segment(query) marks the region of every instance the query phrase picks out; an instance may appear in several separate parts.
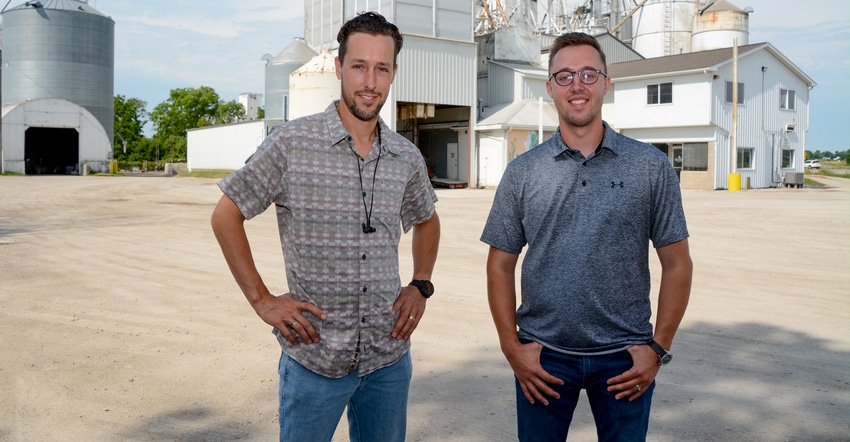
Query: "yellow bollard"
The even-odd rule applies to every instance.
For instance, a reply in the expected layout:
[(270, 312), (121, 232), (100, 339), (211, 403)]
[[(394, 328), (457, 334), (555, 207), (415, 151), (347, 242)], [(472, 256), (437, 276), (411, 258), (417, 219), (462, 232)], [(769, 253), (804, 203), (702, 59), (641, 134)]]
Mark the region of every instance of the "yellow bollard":
[(728, 191), (741, 191), (741, 175), (737, 173), (728, 174)]

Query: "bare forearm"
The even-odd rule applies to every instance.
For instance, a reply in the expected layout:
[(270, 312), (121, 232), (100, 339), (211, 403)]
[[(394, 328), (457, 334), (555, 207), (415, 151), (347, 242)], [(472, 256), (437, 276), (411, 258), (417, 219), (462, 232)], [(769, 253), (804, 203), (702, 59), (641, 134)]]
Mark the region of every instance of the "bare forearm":
[(216, 207), (211, 218), (212, 228), (232, 275), (249, 302), (254, 305), (265, 296), (270, 294), (256, 268), (250, 247), (244, 227), (244, 219), (235, 204), (228, 197), (223, 196)]
[(654, 339), (663, 347), (669, 349), (687, 308), (691, 287), (693, 265), (689, 255), (687, 239), (668, 246), (663, 250), (659, 249), (658, 253), (662, 264), (662, 272), (659, 295), (656, 324)]
[(413, 264), (413, 279), (424, 280), (430, 280), (432, 275), (438, 253), (440, 237), (440, 222), (436, 211), (433, 216), (427, 221), (414, 227), (413, 232), (412, 244)]
[(487, 263), (487, 282), (488, 300), (491, 312), (503, 351), (508, 347), (519, 344), (516, 325), (516, 301), (515, 278), (515, 268), (518, 257), (491, 247)]

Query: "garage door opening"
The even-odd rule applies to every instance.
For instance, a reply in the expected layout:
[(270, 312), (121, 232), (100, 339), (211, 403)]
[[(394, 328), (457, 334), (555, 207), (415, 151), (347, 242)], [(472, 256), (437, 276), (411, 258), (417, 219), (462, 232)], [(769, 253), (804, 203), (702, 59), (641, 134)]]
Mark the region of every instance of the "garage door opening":
[(25, 174), (30, 175), (39, 175), (46, 174), (57, 175), (78, 174), (79, 154), (79, 135), (76, 129), (58, 128), (41, 128), (31, 127), (25, 131)]

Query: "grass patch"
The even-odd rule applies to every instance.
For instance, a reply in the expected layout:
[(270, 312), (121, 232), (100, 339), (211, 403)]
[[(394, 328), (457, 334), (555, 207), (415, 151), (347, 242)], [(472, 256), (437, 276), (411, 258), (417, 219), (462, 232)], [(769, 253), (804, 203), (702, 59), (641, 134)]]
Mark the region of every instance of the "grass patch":
[(179, 177), (185, 177), (208, 178), (214, 178), (218, 179), (225, 178), (233, 172), (232, 170), (195, 170), (190, 172), (182, 172), (177, 175)]
[(3, 171), (2, 176), (24, 176), (26, 175), (18, 173), (12, 172), (4, 172)]
[(834, 171), (830, 169), (823, 169), (818, 173), (821, 175), (838, 178), (850, 179), (850, 175), (849, 175), (845, 173), (839, 173)]
[(804, 187), (823, 187), (827, 186), (825, 184), (820, 182), (815, 179), (806, 177), (804, 180)]

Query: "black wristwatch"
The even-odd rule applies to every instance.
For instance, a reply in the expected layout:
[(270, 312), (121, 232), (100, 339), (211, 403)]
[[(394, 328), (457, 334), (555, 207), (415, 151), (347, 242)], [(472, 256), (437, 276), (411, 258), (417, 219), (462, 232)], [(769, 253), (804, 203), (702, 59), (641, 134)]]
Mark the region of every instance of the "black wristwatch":
[(413, 280), (407, 285), (416, 287), (424, 298), (429, 298), (433, 295), (434, 291), (434, 287), (432, 283), (428, 280)]
[(652, 339), (646, 343), (658, 354), (658, 365), (666, 365), (672, 361), (672, 354)]

